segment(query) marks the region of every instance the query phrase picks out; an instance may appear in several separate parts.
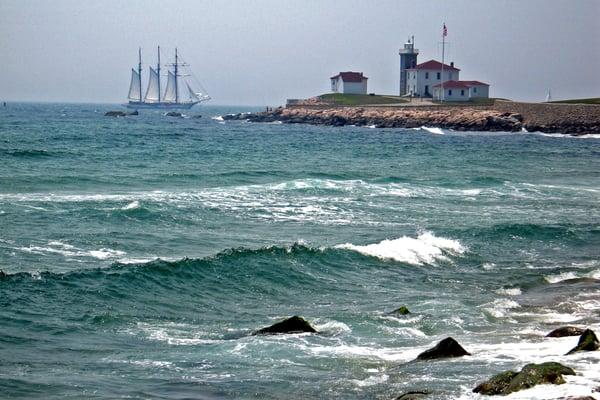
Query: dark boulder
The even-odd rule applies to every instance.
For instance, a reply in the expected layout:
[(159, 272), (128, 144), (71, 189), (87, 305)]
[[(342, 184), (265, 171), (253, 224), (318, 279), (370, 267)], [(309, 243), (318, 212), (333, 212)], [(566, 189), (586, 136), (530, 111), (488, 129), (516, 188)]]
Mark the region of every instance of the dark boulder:
[(128, 115), (136, 116), (140, 114), (139, 113), (138, 110), (134, 110), (134, 111), (129, 113)]
[(8, 276), (7, 273), (6, 273), (2, 270), (0, 270), (0, 279), (4, 278)]
[(180, 117), (184, 116), (179, 112), (172, 111), (165, 113), (165, 116), (174, 117)]
[(585, 331), (585, 329), (575, 327), (571, 326), (567, 326), (565, 327), (557, 328), (546, 335), (546, 337), (561, 337), (574, 336), (578, 336), (582, 335)]
[(193, 118), (197, 119), (202, 118), (202, 115), (194, 115)]
[(582, 351), (595, 351), (600, 348), (600, 344), (594, 332), (590, 329), (586, 329), (582, 334), (576, 347), (575, 347), (568, 352), (567, 355), (577, 352)]
[(331, 118), (330, 124), (337, 127), (344, 126), (348, 124), (348, 120), (345, 117), (336, 115)]
[(548, 362), (540, 364), (527, 364), (520, 372), (508, 371), (496, 375), (489, 380), (478, 385), (472, 392), (488, 395), (506, 395), (518, 391), (530, 388), (539, 384), (561, 384), (566, 383), (562, 375), (575, 375), (574, 370), (555, 362)]
[(269, 335), (284, 334), (303, 333), (307, 332), (312, 333), (317, 333), (317, 331), (304, 319), (298, 316), (294, 316), (283, 321), (277, 323), (268, 327), (263, 328), (253, 333), (253, 335)]
[(410, 313), (409, 309), (405, 306), (402, 306), (389, 313), (391, 315), (405, 315), (410, 314)]
[(466, 355), (470, 355), (457, 341), (450, 337), (449, 337), (439, 342), (436, 346), (421, 353), (417, 357), (418, 360), (429, 360), (434, 359), (445, 358), (460, 357)]
[(473, 392), (482, 394), (486, 395), (490, 395), (507, 394), (507, 389), (511, 382), (518, 374), (517, 372), (513, 371), (506, 371), (492, 377), (491, 379), (480, 384), (475, 388), (474, 387)]
[(129, 115), (126, 112), (122, 111), (109, 111), (105, 113), (104, 116), (119, 117), (125, 116)]
[(426, 391), (409, 391), (395, 398), (395, 400), (421, 400), (426, 398), (432, 392)]
[(515, 131), (520, 130), (522, 126), (521, 122), (514, 118), (507, 115), (503, 115), (499, 116), (490, 115), (486, 117), (485, 128), (494, 131), (500, 130), (507, 131)]
[(558, 400), (596, 400), (594, 397), (590, 396), (577, 396), (579, 397), (573, 397), (561, 398)]

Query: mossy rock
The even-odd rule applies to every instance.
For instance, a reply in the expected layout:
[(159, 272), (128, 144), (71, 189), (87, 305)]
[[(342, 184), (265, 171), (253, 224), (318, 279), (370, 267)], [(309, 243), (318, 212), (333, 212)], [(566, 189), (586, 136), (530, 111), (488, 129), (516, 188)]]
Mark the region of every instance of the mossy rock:
[(298, 316), (294, 316), (279, 322), (268, 327), (263, 328), (253, 333), (253, 335), (271, 335), (284, 334), (307, 333), (318, 333), (304, 318)]
[(436, 346), (423, 352), (418, 355), (417, 360), (427, 360), (443, 358), (447, 358), (460, 357), (466, 355), (471, 355), (454, 339), (449, 337), (439, 342)]
[(518, 374), (517, 372), (513, 371), (506, 371), (496, 375), (487, 381), (480, 384), (473, 390), (473, 392), (488, 395), (495, 395), (504, 394), (511, 382)]
[(420, 400), (424, 399), (429, 395), (432, 393), (428, 391), (409, 391), (395, 398), (395, 400)]
[(410, 313), (409, 309), (405, 306), (402, 306), (389, 313), (391, 315), (405, 315), (410, 314)]
[(574, 370), (561, 364), (554, 362), (547, 362), (540, 364), (528, 364), (518, 373), (511, 371), (504, 372), (493, 377), (489, 380), (478, 385), (472, 392), (488, 395), (506, 395), (518, 391), (530, 388), (539, 384), (561, 384), (566, 383), (562, 375), (575, 375)]
[(568, 352), (567, 355), (577, 352), (582, 351), (597, 351), (600, 347), (600, 343), (598, 339), (593, 331), (587, 328), (582, 334), (576, 347), (575, 347)]
[(557, 328), (546, 335), (546, 337), (561, 337), (574, 336), (578, 336), (582, 335), (585, 331), (585, 329), (575, 327), (571, 326), (567, 326), (565, 327)]

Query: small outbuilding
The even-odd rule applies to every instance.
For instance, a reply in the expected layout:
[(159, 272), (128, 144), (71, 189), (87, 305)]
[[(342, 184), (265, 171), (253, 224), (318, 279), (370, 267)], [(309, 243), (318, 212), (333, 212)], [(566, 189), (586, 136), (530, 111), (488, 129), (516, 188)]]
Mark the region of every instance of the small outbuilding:
[(433, 85), (433, 98), (438, 100), (453, 101), (468, 101), (475, 98), (489, 98), (489, 85), (485, 83), (477, 81), (464, 81), (451, 80), (444, 82), (443, 87), (444, 94), (442, 98), (442, 84)]
[(330, 77), (331, 83), (331, 91), (335, 93), (354, 94), (367, 94), (367, 82), (368, 78), (364, 76), (362, 72), (353, 72), (350, 71), (346, 72), (341, 72), (334, 76)]

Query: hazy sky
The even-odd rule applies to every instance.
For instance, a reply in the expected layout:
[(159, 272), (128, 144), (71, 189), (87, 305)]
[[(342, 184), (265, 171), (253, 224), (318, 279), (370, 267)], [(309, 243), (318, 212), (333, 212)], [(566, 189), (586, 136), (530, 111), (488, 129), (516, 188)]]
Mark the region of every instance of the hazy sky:
[(280, 105), (287, 98), (308, 97), (329, 91), (329, 77), (340, 71), (351, 70), (364, 72), (369, 78), (369, 92), (397, 94), (399, 69), (398, 50), (410, 35), (415, 35), (416, 46), (420, 49), (419, 62), (441, 57), (441, 28), (444, 21), (448, 25), (448, 59), (461, 69), (461, 79), (478, 80), (490, 83), (490, 96), (532, 101), (543, 100), (549, 88), (554, 98), (600, 97), (600, 0), (445, 0), (337, 1), (315, 0), (161, 1), (0, 0), (0, 100), (14, 101), (124, 102), (127, 95), (131, 68), (137, 64), (137, 48), (142, 46), (145, 64), (155, 64), (155, 45), (161, 45), (164, 61), (168, 62), (176, 45), (213, 99), (212, 104)]

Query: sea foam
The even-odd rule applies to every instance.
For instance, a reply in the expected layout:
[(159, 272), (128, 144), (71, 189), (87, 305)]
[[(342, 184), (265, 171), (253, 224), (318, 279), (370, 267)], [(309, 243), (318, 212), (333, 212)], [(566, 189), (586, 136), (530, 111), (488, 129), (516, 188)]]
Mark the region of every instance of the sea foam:
[(402, 262), (414, 265), (433, 264), (439, 260), (447, 260), (447, 254), (457, 255), (463, 253), (467, 250), (459, 241), (451, 239), (434, 236), (431, 232), (426, 232), (421, 234), (416, 238), (404, 236), (400, 238), (391, 240), (387, 239), (375, 244), (365, 245), (356, 245), (349, 243), (338, 245), (336, 248), (346, 249), (356, 251), (362, 254), (384, 259)]

